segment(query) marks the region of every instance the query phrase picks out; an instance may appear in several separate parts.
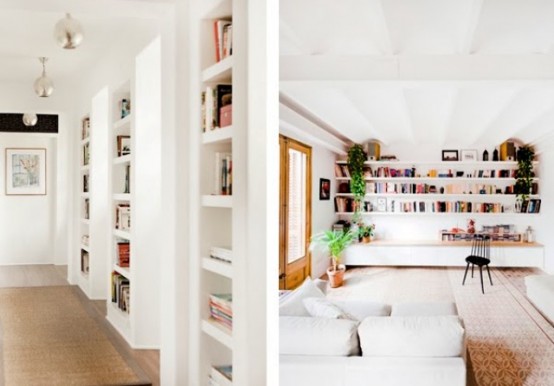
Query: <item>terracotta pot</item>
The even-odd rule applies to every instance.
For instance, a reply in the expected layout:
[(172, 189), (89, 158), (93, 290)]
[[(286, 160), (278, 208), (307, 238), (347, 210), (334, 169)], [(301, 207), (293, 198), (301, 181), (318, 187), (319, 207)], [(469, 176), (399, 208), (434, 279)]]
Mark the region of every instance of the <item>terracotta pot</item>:
[(370, 243), (371, 239), (371, 237), (369, 236), (363, 236), (362, 241), (364, 243)]
[(337, 266), (337, 270), (335, 272), (331, 266), (327, 270), (327, 274), (329, 278), (330, 286), (332, 288), (336, 288), (342, 286), (344, 278), (344, 274), (346, 269), (344, 265), (341, 264)]

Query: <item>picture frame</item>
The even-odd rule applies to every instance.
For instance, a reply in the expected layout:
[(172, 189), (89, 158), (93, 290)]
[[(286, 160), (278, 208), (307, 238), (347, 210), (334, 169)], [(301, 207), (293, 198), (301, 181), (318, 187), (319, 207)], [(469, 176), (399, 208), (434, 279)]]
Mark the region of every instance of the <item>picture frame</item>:
[(46, 195), (47, 178), (46, 173), (46, 148), (5, 148), (5, 163), (6, 167), (5, 174), (5, 191), (6, 195)]
[(458, 150), (442, 150), (442, 161), (459, 161), (459, 154)]
[(319, 199), (322, 200), (330, 200), (330, 179), (320, 178), (319, 191)]
[(461, 150), (461, 160), (465, 162), (476, 162), (478, 159), (478, 154), (477, 150), (471, 149), (463, 149), (465, 150)]
[(131, 137), (127, 135), (118, 135), (117, 138), (117, 156), (119, 157), (131, 154)]

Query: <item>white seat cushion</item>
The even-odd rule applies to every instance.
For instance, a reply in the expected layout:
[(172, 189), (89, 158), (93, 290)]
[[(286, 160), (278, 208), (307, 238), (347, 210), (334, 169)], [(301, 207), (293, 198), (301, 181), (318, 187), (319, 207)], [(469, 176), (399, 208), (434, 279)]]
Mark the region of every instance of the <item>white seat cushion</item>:
[(332, 303), (336, 305), (346, 313), (359, 321), (361, 321), (370, 316), (389, 316), (391, 313), (391, 306), (387, 304), (377, 302), (362, 300), (338, 300), (330, 299)]
[(283, 300), (280, 302), (279, 309), (279, 314), (283, 316), (310, 316), (303, 303), (304, 298), (323, 298), (325, 296), (309, 277), (303, 282), (303, 284), (293, 291), (285, 296)]
[(358, 332), (363, 356), (404, 357), (451, 357), (462, 356), (464, 352), (464, 330), (458, 316), (428, 316), (394, 317), (368, 317), (359, 325)]
[(311, 317), (285, 316), (280, 316), (280, 324), (279, 337), (280, 345), (280, 354), (291, 355), (345, 356), (354, 355), (359, 355), (359, 343), (357, 331), (358, 322), (346, 319), (335, 319)]
[(453, 315), (458, 315), (456, 304), (451, 302), (407, 302), (405, 303), (397, 303), (392, 305), (391, 316), (430, 316)]
[(339, 319), (348, 319), (357, 320), (349, 315), (339, 307), (331, 302), (325, 298), (306, 298), (302, 300), (306, 309), (311, 316), (315, 317), (319, 317)]
[(552, 322), (554, 322), (554, 300), (554, 275), (533, 275), (525, 277), (526, 291), (527, 296), (530, 300), (539, 310), (542, 313)]

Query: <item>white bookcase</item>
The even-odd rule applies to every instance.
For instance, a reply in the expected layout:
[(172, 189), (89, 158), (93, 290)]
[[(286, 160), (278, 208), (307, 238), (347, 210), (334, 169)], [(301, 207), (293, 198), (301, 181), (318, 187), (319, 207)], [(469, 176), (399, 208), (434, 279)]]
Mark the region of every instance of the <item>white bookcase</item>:
[(94, 270), (94, 261), (91, 261), (90, 246), (90, 231), (89, 227), (90, 223), (90, 178), (91, 174), (90, 159), (90, 116), (86, 115), (80, 120), (80, 125), (78, 149), (79, 155), (79, 177), (77, 186), (78, 214), (78, 222), (77, 259), (76, 264), (78, 273), (77, 278), (77, 283), (86, 295), (90, 297), (91, 291), (90, 269), (92, 264)]

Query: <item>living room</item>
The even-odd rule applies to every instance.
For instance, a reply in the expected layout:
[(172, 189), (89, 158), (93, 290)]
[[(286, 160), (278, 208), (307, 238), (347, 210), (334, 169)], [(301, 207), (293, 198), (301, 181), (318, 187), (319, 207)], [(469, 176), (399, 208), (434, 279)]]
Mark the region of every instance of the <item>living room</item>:
[[(323, 290), (323, 298), (338, 304), (349, 300), (371, 302), (376, 315), (444, 317), (458, 315), (465, 329), (459, 358), (463, 358), (463, 372), (449, 378), (453, 384), (549, 384), (554, 376), (549, 366), (542, 366), (542, 354), (552, 351), (551, 307), (544, 304), (544, 282), (554, 272), (548, 203), (543, 200), (553, 189), (548, 173), (553, 162), (551, 122), (554, 118), (551, 26), (546, 15), (553, 6), (542, 2), (449, 1), (391, 2), (358, 1), (345, 3), (280, 2), (280, 132), (290, 158), (281, 157), (288, 188), (282, 190), (282, 208), (308, 208), (303, 226), (296, 224), (290, 229), (304, 231), (302, 239), (281, 231), (280, 289), (304, 288), (312, 297), (320, 297), (321, 292), (309, 292), (301, 282), (309, 275)], [(316, 333), (304, 341), (299, 331), (318, 329), (294, 319), (281, 319), (281, 381), (288, 385), (302, 384), (310, 370), (328, 368), (318, 379), (325, 384), (360, 384), (358, 377), (381, 379), (386, 369), (413, 367), (412, 377), (424, 384), (442, 384), (424, 377), (425, 364), (381, 359), (403, 355), (367, 348), (382, 343), (370, 334), (377, 328), (368, 321), (348, 331), (355, 337), (351, 352), (345, 348), (346, 339), (336, 344), (356, 357), (349, 362), (329, 354)], [(347, 265), (342, 286), (331, 289), (327, 269), (331, 266), (329, 237), (321, 246), (322, 231), (354, 227), (353, 242), (340, 253), (340, 263)], [(467, 263), (473, 240), (487, 234), (490, 266)], [(361, 190), (357, 204), (351, 157), (355, 143), (362, 146)], [(517, 150), (530, 149), (533, 153), (528, 163), (532, 169), (526, 190), (520, 192), (517, 178), (524, 155)], [(313, 299), (302, 309), (302, 296), (291, 293), (282, 296), (283, 304), (296, 298), (301, 313), (305, 316), (324, 312)], [(307, 201), (297, 200), (302, 191), (299, 176), (310, 176)], [(402, 336), (402, 329), (380, 325), (384, 337)], [(387, 375), (391, 384), (403, 384), (400, 376)], [(295, 174), (293, 170), (300, 160), (307, 171)], [(438, 373), (451, 365), (437, 363), (432, 372)], [(338, 331), (322, 326), (320, 332), (327, 336)], [(298, 221), (298, 215), (285, 214), (285, 221)], [(369, 236), (369, 243), (361, 242), (362, 230)], [(373, 360), (374, 370), (361, 369)], [(426, 356), (416, 350), (408, 356)], [(294, 151), (304, 154), (292, 161)], [(347, 368), (356, 375), (345, 375)]]

